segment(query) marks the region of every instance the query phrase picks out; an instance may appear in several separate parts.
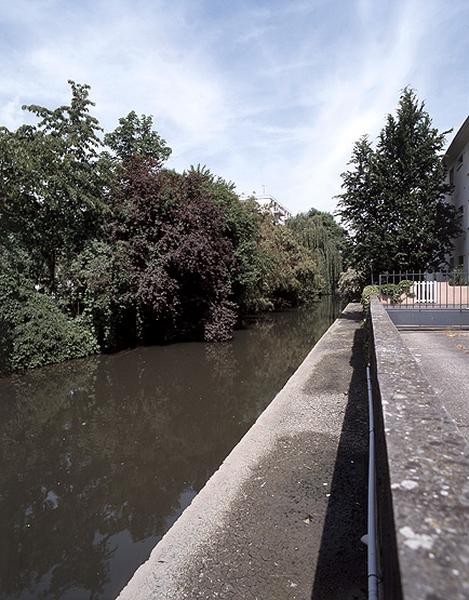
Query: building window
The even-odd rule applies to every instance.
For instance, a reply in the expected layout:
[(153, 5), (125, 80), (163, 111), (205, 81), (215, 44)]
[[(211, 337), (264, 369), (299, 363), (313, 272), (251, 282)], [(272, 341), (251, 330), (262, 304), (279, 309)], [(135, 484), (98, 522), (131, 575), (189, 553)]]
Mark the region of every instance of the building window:
[(460, 255), (458, 258), (458, 262), (459, 266), (463, 266), (464, 264), (464, 255)]
[(452, 187), (454, 184), (454, 168), (451, 168), (449, 171), (449, 183)]

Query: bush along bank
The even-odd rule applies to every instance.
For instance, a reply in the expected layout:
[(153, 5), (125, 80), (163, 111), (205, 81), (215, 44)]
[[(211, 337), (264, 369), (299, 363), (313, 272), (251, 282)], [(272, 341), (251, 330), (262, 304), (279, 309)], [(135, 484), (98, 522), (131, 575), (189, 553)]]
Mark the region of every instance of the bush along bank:
[(394, 284), (375, 285), (375, 284), (365, 286), (362, 291), (361, 300), (365, 313), (369, 310), (370, 301), (373, 296), (381, 296), (392, 304), (399, 304), (407, 297), (411, 295), (411, 289), (413, 282), (409, 280), (402, 280), (401, 282)]
[(233, 185), (200, 166), (178, 173), (163, 166), (172, 152), (164, 139), (154, 130), (152, 117), (132, 113), (122, 118), (114, 131), (103, 136), (89, 97), (89, 87), (71, 82), (71, 105), (52, 110), (34, 105), (25, 108), (36, 117), (36, 124), (20, 126), (15, 132), (0, 126), (0, 371), (4, 373), (137, 345), (188, 339), (223, 342), (231, 338), (236, 321), (242, 313), (293, 307), (334, 290), (341, 267), (343, 233), (329, 214), (313, 210), (280, 227), (253, 199), (241, 201)]

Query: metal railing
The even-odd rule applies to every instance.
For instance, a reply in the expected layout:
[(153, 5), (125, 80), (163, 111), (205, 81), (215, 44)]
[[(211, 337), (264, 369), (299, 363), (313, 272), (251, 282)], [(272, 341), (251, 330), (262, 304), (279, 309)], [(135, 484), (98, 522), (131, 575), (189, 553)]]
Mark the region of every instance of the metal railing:
[(469, 309), (469, 273), (455, 268), (455, 271), (437, 272), (402, 272), (384, 273), (379, 275), (380, 301), (386, 305), (391, 305), (395, 308), (411, 308), (424, 309), (428, 308)]

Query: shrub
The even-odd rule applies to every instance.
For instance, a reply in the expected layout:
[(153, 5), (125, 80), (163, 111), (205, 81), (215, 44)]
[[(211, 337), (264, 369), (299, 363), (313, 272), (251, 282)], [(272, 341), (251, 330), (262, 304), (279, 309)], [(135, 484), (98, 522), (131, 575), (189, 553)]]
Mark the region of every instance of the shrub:
[(379, 286), (375, 285), (366, 285), (362, 292), (361, 301), (363, 307), (365, 311), (368, 311), (371, 300), (372, 297), (377, 295), (381, 292)]
[(85, 320), (79, 317), (74, 319), (67, 316), (61, 312), (51, 297), (44, 294), (35, 293), (24, 302), (15, 316), (14, 337), (12, 351), (9, 362), (11, 370), (21, 370), (64, 361), (68, 359), (84, 357), (99, 352), (99, 347), (93, 333)]
[(409, 280), (403, 280), (396, 284), (385, 284), (379, 287), (379, 291), (385, 296), (389, 298), (392, 304), (396, 304), (402, 302), (402, 294), (409, 295), (410, 293), (410, 289), (413, 284), (413, 282)]
[(219, 341), (220, 342), (232, 340), (233, 335), (233, 331), (236, 321), (236, 305), (229, 302), (225, 302), (222, 304), (212, 306), (209, 312), (208, 318), (204, 321), (204, 330), (203, 335), (204, 341), (211, 342)]
[(338, 287), (339, 293), (349, 300), (356, 300), (360, 297), (360, 293), (362, 289), (363, 276), (360, 272), (350, 267), (345, 272), (341, 273), (338, 282)]
[(410, 294), (410, 290), (414, 282), (411, 280), (402, 280), (398, 285), (400, 286), (402, 293)]
[(135, 337), (136, 318), (135, 289), (136, 285), (131, 262), (126, 245), (118, 243), (113, 246), (106, 242), (94, 241), (86, 246), (70, 265), (64, 277), (66, 284), (58, 288), (67, 312), (77, 316), (81, 315), (91, 323), (100, 347), (104, 351), (116, 350), (131, 345)]
[(448, 285), (453, 286), (468, 285), (468, 280), (466, 275), (464, 272), (463, 267), (459, 266), (455, 267), (448, 281)]
[(91, 328), (83, 318), (74, 319), (61, 312), (55, 300), (52, 296), (38, 292), (25, 274), (27, 263), (21, 261), (21, 253), (9, 254), (0, 252), (0, 372), (6, 373), (63, 361), (70, 358), (83, 357), (97, 352), (99, 348)]

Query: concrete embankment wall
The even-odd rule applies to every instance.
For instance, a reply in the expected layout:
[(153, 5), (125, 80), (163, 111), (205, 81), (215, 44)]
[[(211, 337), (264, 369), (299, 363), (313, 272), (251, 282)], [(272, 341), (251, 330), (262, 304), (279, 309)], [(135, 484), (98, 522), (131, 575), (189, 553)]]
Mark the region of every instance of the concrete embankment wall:
[(469, 455), (465, 441), (408, 349), (386, 311), (376, 298), (371, 304), (371, 325), (374, 372), (375, 406), (380, 424), (378, 431), (380, 452), (378, 456), (380, 484), (379, 495), (380, 527), (382, 536), (383, 586), (385, 598), (412, 600), (469, 599)]
[(366, 531), (367, 403), (361, 307), (350, 305), (316, 345), (296, 372), (195, 498), (192, 503), (154, 549), (148, 561), (138, 569), (120, 596), (121, 600), (171, 599), (296, 600), (353, 598), (366, 599), (366, 548), (359, 540)]

